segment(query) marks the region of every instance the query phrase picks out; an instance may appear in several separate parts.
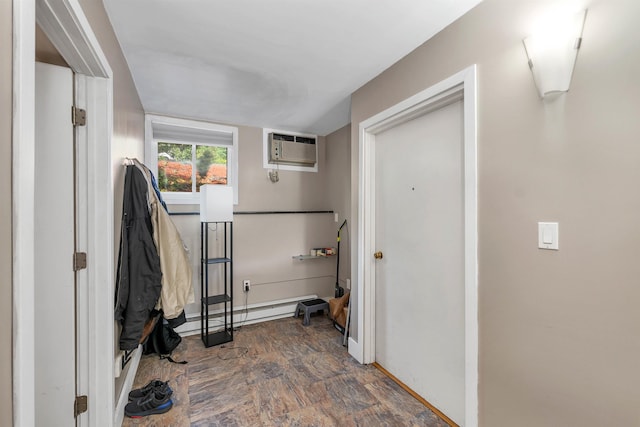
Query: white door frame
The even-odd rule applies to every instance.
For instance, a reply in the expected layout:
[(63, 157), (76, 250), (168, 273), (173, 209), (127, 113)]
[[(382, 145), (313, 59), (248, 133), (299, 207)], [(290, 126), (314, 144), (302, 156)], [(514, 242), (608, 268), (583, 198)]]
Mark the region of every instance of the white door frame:
[(376, 249), (375, 242), (375, 142), (377, 134), (431, 111), (450, 101), (451, 97), (462, 96), (464, 105), (464, 169), (465, 279), (465, 411), (466, 427), (476, 427), (478, 423), (478, 297), (477, 226), (477, 121), (476, 66), (473, 65), (411, 97), (360, 123), (359, 128), (359, 188), (358, 221), (358, 290), (356, 303), (358, 308), (357, 324), (358, 338), (349, 340), (349, 352), (362, 363), (371, 363), (375, 361), (375, 261), (373, 255)]
[(113, 282), (114, 268), (113, 235), (113, 183), (111, 175), (111, 141), (113, 120), (112, 73), (107, 60), (77, 0), (13, 0), (13, 126), (12, 149), (13, 259), (13, 411), (14, 425), (34, 426), (34, 346), (35, 328), (33, 304), (34, 300), (34, 271), (37, 261), (33, 259), (34, 247), (34, 189), (35, 57), (35, 24), (36, 20), (70, 67), (78, 76), (76, 83), (76, 104), (87, 109), (87, 126), (77, 134), (80, 150), (78, 177), (81, 183), (86, 183), (84, 200), (78, 200), (87, 222), (80, 222), (80, 249), (88, 252), (88, 270), (81, 272), (87, 287), (79, 289), (78, 338), (79, 367), (78, 372), (79, 393), (89, 395), (89, 412), (79, 419), (81, 425), (112, 425), (114, 409), (114, 361)]

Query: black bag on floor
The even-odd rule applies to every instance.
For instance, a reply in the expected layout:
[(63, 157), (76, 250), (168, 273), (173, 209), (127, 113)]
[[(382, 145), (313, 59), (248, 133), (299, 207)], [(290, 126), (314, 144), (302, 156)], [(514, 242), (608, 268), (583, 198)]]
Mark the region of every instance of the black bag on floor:
[(178, 362), (174, 361), (170, 356), (173, 351), (180, 343), (182, 339), (178, 333), (165, 321), (161, 315), (160, 315), (153, 330), (143, 345), (143, 354), (159, 354), (161, 358), (165, 358), (171, 362), (174, 363), (186, 364), (186, 361)]

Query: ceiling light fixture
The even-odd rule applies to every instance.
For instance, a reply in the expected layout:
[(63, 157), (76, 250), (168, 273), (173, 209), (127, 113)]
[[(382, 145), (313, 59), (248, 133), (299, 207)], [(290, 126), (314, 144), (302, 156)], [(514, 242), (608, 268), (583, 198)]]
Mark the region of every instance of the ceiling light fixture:
[(531, 36), (524, 39), (523, 42), (528, 59), (529, 66), (532, 72), (535, 84), (542, 99), (550, 94), (568, 91), (582, 39), (582, 33), (586, 14), (586, 10), (566, 20), (547, 21), (542, 28)]

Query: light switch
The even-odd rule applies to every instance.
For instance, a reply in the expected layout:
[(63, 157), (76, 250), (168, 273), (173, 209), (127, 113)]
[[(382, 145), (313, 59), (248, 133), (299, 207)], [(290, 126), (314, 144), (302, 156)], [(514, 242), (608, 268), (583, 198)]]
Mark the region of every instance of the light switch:
[(543, 249), (559, 250), (559, 243), (558, 222), (538, 222), (538, 230), (539, 238), (538, 247)]

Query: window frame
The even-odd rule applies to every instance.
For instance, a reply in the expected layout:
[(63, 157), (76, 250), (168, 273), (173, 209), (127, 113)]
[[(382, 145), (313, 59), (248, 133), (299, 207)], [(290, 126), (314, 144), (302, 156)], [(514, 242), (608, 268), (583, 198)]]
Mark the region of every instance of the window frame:
[[(145, 163), (157, 178), (158, 176), (158, 142), (175, 143), (190, 145), (213, 146), (225, 147), (227, 151), (227, 186), (233, 187), (234, 204), (238, 204), (238, 128), (236, 127), (201, 121), (148, 114), (145, 117)], [(203, 137), (210, 135), (228, 134), (231, 140), (230, 144), (201, 141), (194, 141), (187, 136), (183, 138), (179, 137), (171, 138), (156, 138), (153, 131), (155, 125), (169, 126), (179, 135), (180, 129), (184, 129), (185, 133), (193, 134), (195, 133)], [(197, 190), (190, 192), (161, 192), (163, 198), (166, 203), (178, 205), (183, 204), (200, 205), (200, 194)], [(195, 162), (193, 166), (195, 172)]]

